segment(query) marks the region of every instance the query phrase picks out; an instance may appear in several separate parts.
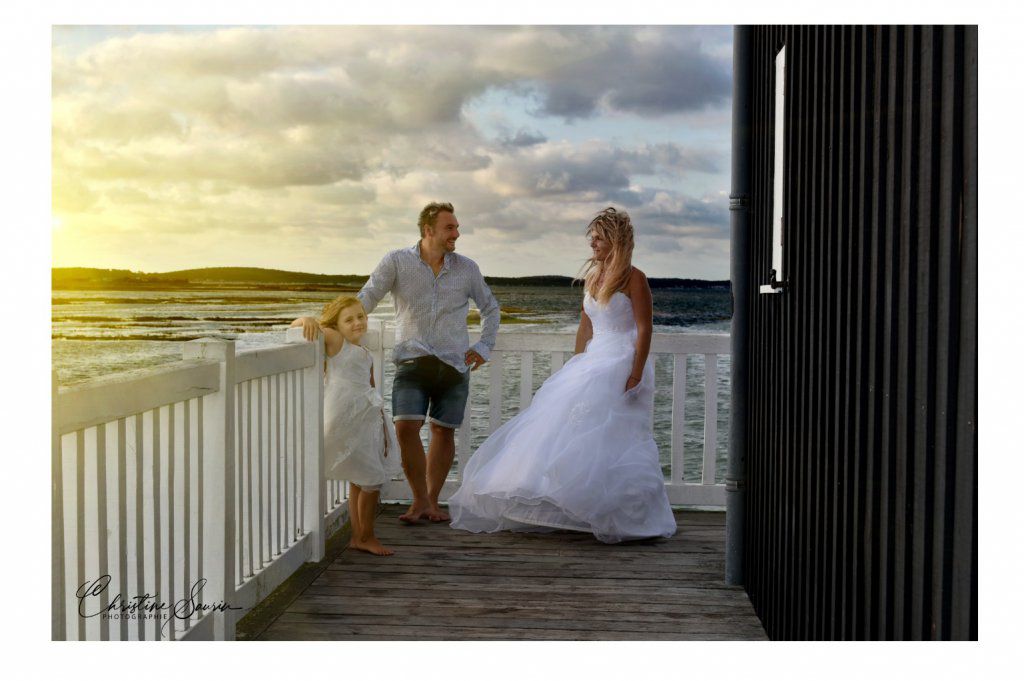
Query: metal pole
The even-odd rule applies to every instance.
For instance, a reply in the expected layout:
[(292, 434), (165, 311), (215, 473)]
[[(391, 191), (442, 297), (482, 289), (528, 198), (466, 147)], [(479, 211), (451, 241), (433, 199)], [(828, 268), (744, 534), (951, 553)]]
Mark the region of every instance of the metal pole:
[(731, 218), (731, 239), (730, 258), (733, 307), (731, 325), (731, 374), (730, 439), (726, 480), (726, 556), (725, 579), (727, 584), (743, 585), (744, 578), (745, 465), (747, 426), (749, 273), (749, 211), (751, 120), (750, 99), (751, 61), (751, 26), (735, 26), (734, 31), (732, 146), (732, 168), (730, 204)]

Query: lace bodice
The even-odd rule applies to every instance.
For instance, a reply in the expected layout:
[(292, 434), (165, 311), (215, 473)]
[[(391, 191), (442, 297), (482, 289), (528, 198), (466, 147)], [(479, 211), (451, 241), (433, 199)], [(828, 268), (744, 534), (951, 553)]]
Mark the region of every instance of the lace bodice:
[(636, 325), (630, 298), (620, 291), (613, 294), (606, 305), (602, 305), (588, 293), (585, 296), (583, 306), (592, 323), (594, 335), (609, 333), (630, 333), (636, 331)]

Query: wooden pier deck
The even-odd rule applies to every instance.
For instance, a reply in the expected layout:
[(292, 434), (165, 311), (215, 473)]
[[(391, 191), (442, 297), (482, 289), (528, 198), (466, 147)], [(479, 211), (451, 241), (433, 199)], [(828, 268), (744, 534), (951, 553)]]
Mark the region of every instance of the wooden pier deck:
[(447, 524), (401, 526), (397, 518), (403, 507), (386, 504), (377, 520), (378, 536), (397, 553), (384, 559), (343, 548), (348, 538), (339, 532), (329, 544), (326, 560), (295, 575), (238, 624), (238, 639), (268, 640), (768, 640), (743, 588), (724, 584), (724, 512), (676, 511), (680, 531), (673, 538), (606, 546), (585, 533), (566, 532), (546, 534), (506, 533), (476, 535), (451, 529)]

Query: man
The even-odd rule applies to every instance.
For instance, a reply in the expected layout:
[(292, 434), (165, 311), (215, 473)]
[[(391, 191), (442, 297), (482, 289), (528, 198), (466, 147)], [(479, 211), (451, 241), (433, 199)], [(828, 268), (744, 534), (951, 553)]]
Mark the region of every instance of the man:
[[(454, 252), (460, 229), (451, 203), (431, 203), (422, 209), (418, 222), (421, 238), (416, 245), (387, 253), (357, 295), (368, 314), (389, 291), (393, 295), (397, 328), (393, 357), (397, 367), (392, 390), (392, 409), (405, 473), (413, 494), (413, 503), (399, 519), (410, 524), (425, 519), (435, 522), (448, 521), (450, 517), (439, 507), (439, 496), (455, 456), (454, 430), (462, 424), (469, 387), (469, 374), (488, 360), (495, 343), (500, 321), (500, 308), (474, 261)], [(467, 326), (468, 302), (471, 297), (480, 311), (483, 328), (480, 341), (470, 348)], [(425, 420), (430, 422), (431, 433), (429, 455), (425, 455), (419, 433)]]

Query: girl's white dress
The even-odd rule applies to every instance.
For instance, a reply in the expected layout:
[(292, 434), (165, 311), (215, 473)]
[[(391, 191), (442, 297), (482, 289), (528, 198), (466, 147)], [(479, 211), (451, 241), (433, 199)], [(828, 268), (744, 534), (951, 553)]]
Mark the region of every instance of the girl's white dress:
[(665, 489), (653, 427), (654, 374), (651, 361), (646, 362), (640, 384), (627, 393), (623, 392), (633, 365), (637, 332), (630, 299), (619, 291), (603, 306), (587, 294), (583, 305), (593, 324), (593, 337), (584, 352), (574, 356), (539, 388), (529, 407), (497, 429), (468, 460), (460, 489), (448, 500), (453, 527), (479, 533), (503, 530), (541, 531), (559, 528), (591, 532), (601, 542), (611, 543), (632, 539), (673, 536), (677, 528)]
[(384, 407), (384, 402), (370, 382), (373, 358), (365, 347), (345, 342), (340, 351), (326, 360), (324, 399), (324, 435), (325, 477), (329, 479), (347, 480), (363, 488), (374, 490), (392, 478), (401, 466), (400, 453), (393, 424)]

